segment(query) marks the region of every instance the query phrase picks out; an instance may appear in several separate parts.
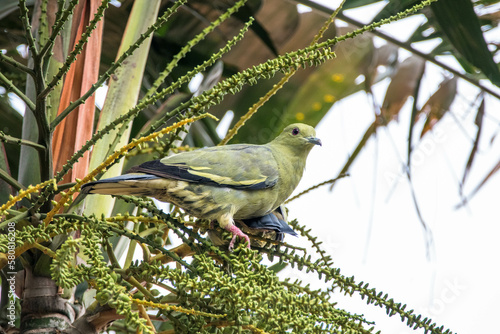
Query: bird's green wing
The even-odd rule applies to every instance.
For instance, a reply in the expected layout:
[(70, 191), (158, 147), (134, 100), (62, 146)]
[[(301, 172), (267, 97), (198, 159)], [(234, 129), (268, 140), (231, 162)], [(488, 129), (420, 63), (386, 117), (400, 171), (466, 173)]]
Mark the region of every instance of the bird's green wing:
[(270, 149), (266, 146), (242, 144), (206, 148), (183, 153), (144, 163), (131, 169), (128, 173), (145, 173), (155, 175), (159, 177), (170, 178), (191, 182), (241, 189), (265, 189), (275, 185), (279, 176), (277, 163)]

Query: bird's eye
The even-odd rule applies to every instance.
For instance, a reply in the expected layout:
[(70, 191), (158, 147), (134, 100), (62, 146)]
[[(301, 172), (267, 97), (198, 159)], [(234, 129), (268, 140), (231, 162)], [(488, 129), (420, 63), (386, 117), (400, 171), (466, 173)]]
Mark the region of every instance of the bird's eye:
[(292, 135), (296, 136), (297, 135), (301, 132), (300, 131), (298, 128), (294, 128), (292, 131)]

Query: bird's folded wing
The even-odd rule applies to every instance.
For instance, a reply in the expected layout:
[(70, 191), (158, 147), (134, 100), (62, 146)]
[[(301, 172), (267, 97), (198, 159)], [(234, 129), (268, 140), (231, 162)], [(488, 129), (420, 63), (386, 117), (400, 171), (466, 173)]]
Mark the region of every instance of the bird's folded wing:
[(176, 179), (191, 182), (241, 189), (263, 189), (273, 187), (279, 179), (279, 173), (277, 163), (270, 149), (266, 146), (242, 144), (207, 148), (171, 156), (165, 158), (144, 163), (131, 169), (128, 173), (146, 173), (160, 177)]

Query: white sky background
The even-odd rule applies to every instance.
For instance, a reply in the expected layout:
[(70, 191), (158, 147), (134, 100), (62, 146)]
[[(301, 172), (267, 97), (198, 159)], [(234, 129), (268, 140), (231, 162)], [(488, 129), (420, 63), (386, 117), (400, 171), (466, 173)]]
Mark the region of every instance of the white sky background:
[[(399, 117), (400, 121), (379, 130), (376, 138), (371, 138), (350, 170), (350, 176), (339, 181), (332, 192), (325, 186), (289, 204), (289, 220), (297, 218), (300, 223), (308, 226), (333, 258), (334, 264), (346, 276), (355, 276), (357, 282), (364, 281), (415, 311), (433, 319), (437, 324), (461, 334), (492, 332), (499, 312), (500, 287), (496, 284), (500, 279), (499, 244), (500, 227), (496, 205), (499, 197), (500, 177), (495, 175), (472, 200), (467, 207), (457, 210), (453, 207), (459, 203), (458, 187), (476, 134), (474, 120), (478, 107), (472, 105), (479, 89), (459, 79), (457, 96), (451, 108), (456, 119), (447, 114), (431, 133), (426, 134), (420, 146), (415, 149), (412, 176), (417, 199), (425, 222), (430, 226), (434, 239), (434, 254), (430, 262), (427, 257), (423, 230), (417, 217), (407, 178), (393, 179), (400, 174), (407, 154), (407, 138), (412, 99), (408, 100)], [(360, 92), (337, 103), (317, 127), (317, 134), (323, 143), (323, 147), (315, 147), (309, 156), (305, 173), (296, 193), (337, 175), (373, 119), (373, 110), (366, 94)], [(498, 137), (491, 146), (489, 142), (500, 121), (500, 102), (488, 95), (482, 138), (471, 172), (465, 186), (465, 194), (469, 193), (497, 162), (500, 156), (500, 146)], [(337, 293), (338, 306), (352, 312), (365, 314), (368, 320), (376, 321), (376, 328), (384, 333), (415, 333), (405, 326), (397, 315), (390, 318), (379, 307), (369, 306), (357, 296), (346, 298)], [(444, 72), (431, 64), (427, 64), (419, 102), (420, 107), (437, 88), (443, 77)], [(385, 32), (404, 40), (414, 28), (416, 17), (384, 28)], [(311, 283), (311, 288), (322, 287), (310, 274), (306, 275), (289, 268), (280, 273), (282, 277), (296, 277)], [(385, 80), (373, 87), (378, 105), (382, 103), (389, 81)], [(288, 237), (286, 241), (299, 246), (306, 246), (305, 240)], [(363, 20), (364, 13), (377, 14), (372, 10), (356, 13), (355, 18)], [(400, 59), (406, 58), (408, 53), (400, 51)], [(416, 127), (418, 132), (424, 123), (419, 122)], [(418, 48), (425, 51), (427, 46), (423, 45)], [(450, 59), (442, 59), (452, 66)]]

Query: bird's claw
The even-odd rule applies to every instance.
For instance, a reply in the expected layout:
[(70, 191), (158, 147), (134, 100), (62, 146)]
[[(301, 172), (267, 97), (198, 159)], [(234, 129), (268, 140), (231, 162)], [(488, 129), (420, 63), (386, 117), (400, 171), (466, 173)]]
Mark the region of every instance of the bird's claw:
[(234, 246), (236, 239), (236, 237), (244, 238), (246, 240), (248, 249), (249, 248), (251, 248), (250, 243), (250, 238), (236, 226), (234, 225), (231, 226), (226, 229), (233, 234), (233, 236), (229, 245), (229, 249), (231, 252), (234, 248)]

